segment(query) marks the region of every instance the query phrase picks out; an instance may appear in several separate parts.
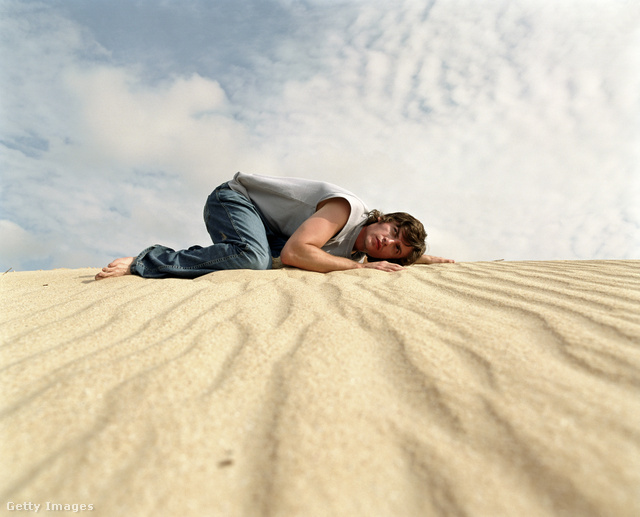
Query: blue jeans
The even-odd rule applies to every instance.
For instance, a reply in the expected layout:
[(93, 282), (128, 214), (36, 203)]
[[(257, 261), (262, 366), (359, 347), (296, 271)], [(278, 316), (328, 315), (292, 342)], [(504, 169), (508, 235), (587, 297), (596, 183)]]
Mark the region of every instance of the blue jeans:
[(218, 270), (241, 269), (263, 270), (272, 268), (272, 257), (278, 257), (287, 238), (272, 230), (258, 209), (243, 195), (231, 189), (224, 183), (214, 190), (207, 200), (204, 210), (204, 220), (213, 245), (207, 247), (195, 246), (179, 251), (160, 245), (151, 246), (138, 255), (131, 266), (131, 272), (146, 278), (178, 277), (183, 278), (195, 278)]

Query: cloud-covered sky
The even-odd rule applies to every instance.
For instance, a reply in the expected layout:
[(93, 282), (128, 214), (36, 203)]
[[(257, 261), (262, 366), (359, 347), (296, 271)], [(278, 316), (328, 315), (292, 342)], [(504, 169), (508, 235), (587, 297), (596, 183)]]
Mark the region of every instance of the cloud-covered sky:
[(0, 0), (0, 271), (101, 266), (118, 256), (135, 255), (150, 244), (160, 243), (179, 248), (209, 242), (200, 214), (208, 192), (239, 170), (261, 174), (315, 178), (343, 185), (382, 211), (408, 211), (426, 223), (431, 253), (463, 261), (640, 258), (640, 4), (631, 0), (193, 0), (185, 3), (165, 0)]

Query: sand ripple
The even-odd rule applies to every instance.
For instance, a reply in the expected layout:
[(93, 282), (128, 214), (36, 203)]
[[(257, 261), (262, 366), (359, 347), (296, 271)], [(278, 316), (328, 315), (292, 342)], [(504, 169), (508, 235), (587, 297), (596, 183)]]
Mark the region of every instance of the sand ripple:
[(213, 274), (194, 281), (124, 278), (93, 282), (94, 270), (58, 270), (2, 275), (1, 350), (2, 509), (9, 502), (93, 504), (92, 515), (351, 516), (505, 515), (640, 516), (640, 261), (560, 261), (416, 266), (396, 275), (372, 271), (337, 272), (325, 275), (285, 269), (264, 272), (232, 271)]

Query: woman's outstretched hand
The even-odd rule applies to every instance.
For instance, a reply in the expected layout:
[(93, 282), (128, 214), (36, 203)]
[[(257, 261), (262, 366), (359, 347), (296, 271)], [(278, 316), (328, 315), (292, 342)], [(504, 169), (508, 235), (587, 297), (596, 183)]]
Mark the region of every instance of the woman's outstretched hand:
[(366, 262), (362, 264), (362, 267), (371, 269), (375, 269), (390, 272), (400, 271), (406, 268), (398, 264), (393, 263), (385, 261), (375, 261), (373, 262)]
[[(365, 261), (360, 267), (390, 272), (403, 271), (405, 267), (395, 263), (384, 261), (375, 261), (371, 262)], [(454, 263), (454, 260), (445, 258), (428, 255), (422, 255), (416, 262), (416, 264), (429, 264), (450, 263)]]
[(455, 260), (435, 256), (427, 255), (422, 255), (416, 262), (416, 264), (428, 264), (449, 263), (455, 263)]

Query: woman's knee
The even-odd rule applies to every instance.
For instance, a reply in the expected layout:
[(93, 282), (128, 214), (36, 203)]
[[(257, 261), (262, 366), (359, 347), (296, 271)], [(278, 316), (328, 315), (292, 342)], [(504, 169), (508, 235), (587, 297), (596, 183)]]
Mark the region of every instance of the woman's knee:
[(272, 265), (272, 258), (270, 252), (261, 248), (250, 248), (244, 250), (243, 255), (246, 269), (263, 270), (271, 269)]

